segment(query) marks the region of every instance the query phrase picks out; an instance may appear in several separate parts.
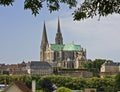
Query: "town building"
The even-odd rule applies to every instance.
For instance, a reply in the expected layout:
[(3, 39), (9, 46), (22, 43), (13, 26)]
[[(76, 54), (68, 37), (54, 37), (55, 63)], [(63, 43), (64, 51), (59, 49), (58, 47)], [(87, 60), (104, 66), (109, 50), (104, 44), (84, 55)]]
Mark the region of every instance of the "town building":
[(16, 75), (26, 75), (27, 73), (27, 71), (26, 64), (28, 64), (23, 61), (22, 63), (18, 64), (6, 64), (8, 65), (4, 64), (0, 64), (0, 73), (3, 74)]
[(101, 77), (112, 75), (116, 75), (119, 71), (120, 73), (120, 63), (116, 62), (106, 62), (104, 63), (103, 63), (101, 67), (100, 72)]
[(2, 64), (0, 64), (0, 74), (9, 74), (9, 72), (8, 65)]
[(51, 65), (47, 62), (37, 61), (32, 61), (29, 63), (28, 70), (28, 74), (31, 75), (37, 75), (42, 76), (49, 75), (53, 74), (53, 69)]
[(9, 65), (9, 74), (12, 75), (26, 75), (27, 73), (26, 63), (23, 61), (22, 63), (18, 64), (13, 64)]

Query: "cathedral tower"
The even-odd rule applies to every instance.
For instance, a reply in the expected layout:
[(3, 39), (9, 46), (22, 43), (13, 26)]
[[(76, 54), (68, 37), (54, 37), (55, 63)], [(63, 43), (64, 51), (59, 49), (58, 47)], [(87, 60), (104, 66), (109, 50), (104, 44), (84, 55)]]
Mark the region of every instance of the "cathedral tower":
[(40, 61), (44, 61), (45, 57), (45, 54), (46, 48), (48, 44), (48, 42), (46, 30), (45, 21), (43, 27), (43, 32), (42, 37), (40, 49)]
[(60, 28), (60, 22), (58, 17), (58, 26), (56, 35), (55, 40), (55, 44), (63, 44), (63, 40)]

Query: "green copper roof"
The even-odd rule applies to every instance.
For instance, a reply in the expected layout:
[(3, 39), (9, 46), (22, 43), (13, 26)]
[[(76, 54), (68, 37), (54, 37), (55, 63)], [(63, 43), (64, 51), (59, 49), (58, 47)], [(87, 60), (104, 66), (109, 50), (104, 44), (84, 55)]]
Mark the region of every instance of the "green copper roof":
[(76, 45), (73, 43), (69, 43), (71, 44), (63, 44), (65, 45), (59, 44), (61, 45), (57, 44), (50, 44), (52, 50), (55, 51), (61, 51), (59, 50), (68, 51), (78, 51), (82, 50), (81, 46), (80, 45)]
[(64, 45), (54, 44), (49, 44), (51, 45), (51, 49), (54, 51), (59, 51), (63, 49)]
[(80, 45), (76, 45), (73, 43), (69, 43), (71, 44), (66, 44), (63, 49), (65, 51), (80, 51), (81, 50), (81, 46)]

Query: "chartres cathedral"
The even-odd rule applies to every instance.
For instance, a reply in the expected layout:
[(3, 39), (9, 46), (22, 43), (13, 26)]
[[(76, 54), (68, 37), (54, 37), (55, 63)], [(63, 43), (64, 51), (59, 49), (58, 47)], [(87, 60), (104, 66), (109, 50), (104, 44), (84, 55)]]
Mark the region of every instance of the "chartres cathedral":
[(41, 43), (40, 50), (40, 61), (44, 61), (52, 63), (56, 63), (57, 67), (64, 68), (80, 68), (81, 66), (80, 62), (82, 61), (86, 61), (86, 50), (81, 47), (81, 45), (74, 44), (73, 42), (69, 44), (65, 44), (63, 41), (63, 39), (60, 27), (60, 22), (58, 18), (58, 25), (57, 32), (55, 38), (55, 43), (51, 44), (48, 41), (46, 30), (45, 22), (43, 26), (43, 31)]

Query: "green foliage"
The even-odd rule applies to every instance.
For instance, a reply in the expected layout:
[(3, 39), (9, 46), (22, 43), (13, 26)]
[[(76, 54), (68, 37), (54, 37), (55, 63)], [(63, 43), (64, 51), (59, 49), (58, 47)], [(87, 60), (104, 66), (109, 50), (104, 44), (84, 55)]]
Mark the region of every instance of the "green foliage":
[(22, 78), (26, 85), (30, 88), (31, 88), (32, 81), (32, 77), (28, 76), (23, 76)]
[(79, 20), (89, 18), (93, 18), (93, 17), (98, 15), (99, 17), (104, 16), (109, 16), (107, 15), (115, 13), (120, 14), (120, 0), (83, 0), (85, 1), (81, 4), (80, 8), (76, 9), (73, 14), (74, 20)]
[(36, 17), (36, 14), (39, 14), (38, 10), (39, 12), (39, 9), (43, 8), (42, 7), (42, 2), (38, 0), (25, 0), (24, 5), (24, 9), (30, 9), (32, 11), (32, 15), (33, 13)]
[[(60, 8), (60, 4), (62, 3), (67, 4), (69, 8), (75, 7), (77, 3), (77, 0), (25, 0), (24, 3), (24, 9), (29, 9), (33, 12), (31, 13), (36, 16), (38, 13), (39, 15), (39, 9), (40, 11), (42, 7), (43, 9), (43, 4), (46, 3), (48, 8), (50, 12), (59, 10)], [(13, 4), (14, 0), (0, 0), (0, 5), (2, 5), (6, 6), (7, 5), (8, 6)]]
[(82, 64), (83, 68), (87, 69), (92, 72), (93, 72), (93, 75), (97, 77), (99, 77), (100, 69), (102, 64), (107, 61), (112, 62), (111, 60), (99, 59), (95, 59), (94, 61), (84, 62), (82, 62)]
[[(100, 19), (101, 16), (108, 16), (108, 15), (116, 13), (116, 14), (120, 14), (120, 0), (84, 0), (84, 1), (81, 5), (80, 3), (80, 7), (75, 10), (73, 14), (74, 21), (75, 20), (80, 20), (88, 18), (93, 18), (93, 17), (98, 15)], [(43, 3), (47, 3), (46, 4), (50, 12), (59, 10), (60, 9), (60, 5), (63, 3), (67, 5), (68, 5), (69, 8), (75, 7), (77, 3), (77, 0), (25, 0), (24, 3), (24, 9), (29, 9), (33, 12), (31, 13), (36, 16), (38, 13), (39, 15), (39, 9), (40, 11), (42, 7), (43, 9)], [(0, 0), (0, 5), (8, 6), (13, 4), (14, 0)]]
[(24, 9), (30, 9), (32, 11), (32, 15), (33, 13), (36, 17), (36, 14), (39, 14), (39, 11), (42, 7), (43, 9), (43, 4), (45, 1), (50, 12), (59, 10), (60, 8), (60, 3), (63, 3), (68, 5), (69, 7), (70, 8), (75, 7), (77, 3), (76, 0), (25, 0), (24, 5)]
[(12, 2), (13, 4), (14, 0), (0, 0), (0, 5), (2, 5), (6, 6), (7, 4), (7, 6), (12, 5)]
[(55, 91), (58, 92), (74, 92), (70, 89), (65, 87), (60, 87)]
[(41, 88), (46, 92), (53, 92), (54, 88), (53, 89), (53, 85), (50, 79), (48, 78), (43, 78), (41, 82)]
[(115, 84), (117, 92), (119, 89), (120, 91), (120, 73), (118, 73), (115, 77)]
[[(117, 90), (119, 90), (120, 86), (120, 76), (119, 74), (115, 77), (111, 76), (113, 77), (100, 78), (96, 77), (90, 78), (82, 78), (78, 77), (62, 76), (55, 76), (57, 75), (50, 76), (46, 76), (42, 77), (38, 76), (12, 76), (4, 75), (0, 75), (0, 84), (4, 84), (5, 83), (9, 84), (17, 80), (22, 80), (30, 89), (32, 84), (31, 83), (33, 79), (36, 80), (36, 87), (37, 85), (36, 89), (39, 90), (41, 90), (41, 89), (45, 92), (52, 92), (53, 90), (53, 84), (57, 86), (57, 88), (62, 87), (71, 88), (69, 89), (76, 90), (82, 90), (86, 88), (95, 88), (102, 91), (109, 92), (115, 92), (115, 88)], [(43, 91), (39, 91), (41, 92)], [(63, 90), (62, 92), (64, 92)]]
[(36, 90), (36, 92), (45, 92), (42, 90)]
[(109, 92), (114, 92), (115, 85), (114, 84), (114, 78), (110, 77), (112, 78), (100, 78), (94, 77), (92, 78), (91, 78), (87, 80), (88, 84), (88, 88), (97, 88), (95, 89), (102, 91), (106, 91), (104, 92), (108, 91), (107, 87), (108, 88), (112, 90)]

